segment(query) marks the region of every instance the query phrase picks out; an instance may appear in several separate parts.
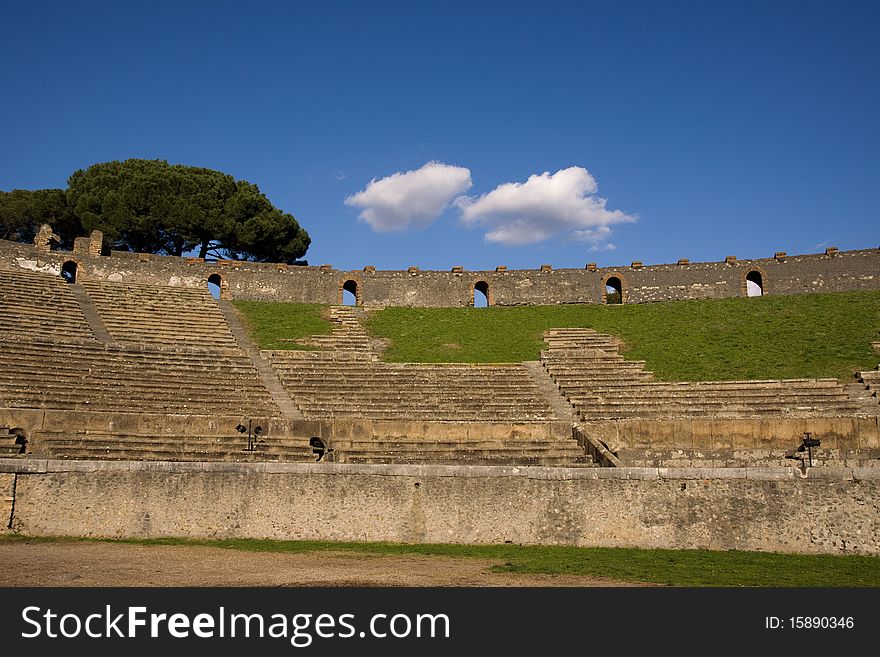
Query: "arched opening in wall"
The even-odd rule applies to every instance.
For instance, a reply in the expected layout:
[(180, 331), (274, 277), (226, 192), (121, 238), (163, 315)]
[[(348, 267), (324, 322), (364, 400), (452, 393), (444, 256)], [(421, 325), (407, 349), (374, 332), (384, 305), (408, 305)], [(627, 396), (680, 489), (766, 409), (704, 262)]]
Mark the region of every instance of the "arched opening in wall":
[(215, 300), (219, 300), (221, 298), (222, 282), (222, 277), (218, 274), (211, 274), (208, 279), (207, 284), (208, 289), (211, 295)]
[(342, 305), (353, 306), (358, 306), (358, 283), (353, 280), (347, 280), (342, 287)]
[(67, 261), (63, 263), (61, 270), (61, 276), (67, 283), (72, 284), (76, 282), (77, 272), (77, 263), (73, 261)]
[(474, 301), (473, 306), (476, 308), (489, 307), (489, 287), (487, 282), (483, 281), (479, 281), (474, 286)]
[(28, 442), (26, 431), (22, 428), (13, 428), (9, 430), (9, 435), (14, 436), (15, 438), (15, 444), (18, 448), (18, 454), (26, 454)]
[(621, 280), (617, 277), (609, 277), (605, 283), (605, 300), (606, 304), (622, 304), (623, 290)]
[(747, 273), (746, 280), (747, 296), (751, 297), (762, 296), (764, 292), (763, 287), (763, 279), (760, 272), (754, 270)]

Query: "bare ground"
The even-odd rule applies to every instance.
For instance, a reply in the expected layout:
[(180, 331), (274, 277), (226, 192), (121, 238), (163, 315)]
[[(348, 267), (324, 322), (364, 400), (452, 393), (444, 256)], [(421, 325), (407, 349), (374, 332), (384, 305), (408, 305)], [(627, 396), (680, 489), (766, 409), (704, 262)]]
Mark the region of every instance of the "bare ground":
[(76, 587), (255, 586), (285, 587), (354, 586), (398, 587), (402, 586), (519, 587), (596, 587), (651, 586), (647, 584), (585, 576), (494, 573), (488, 569), (498, 562), (485, 559), (414, 555), (371, 555), (343, 552), (269, 553), (196, 546), (148, 546), (95, 542), (16, 541), (0, 541), (0, 586), (7, 587), (66, 586)]

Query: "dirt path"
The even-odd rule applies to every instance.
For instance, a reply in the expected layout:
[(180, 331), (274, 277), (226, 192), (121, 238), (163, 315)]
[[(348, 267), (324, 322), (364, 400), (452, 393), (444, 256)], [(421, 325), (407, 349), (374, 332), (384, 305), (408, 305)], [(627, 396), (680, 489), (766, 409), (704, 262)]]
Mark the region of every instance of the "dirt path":
[(94, 542), (49, 542), (17, 541), (0, 541), (0, 562), (7, 566), (0, 570), (0, 587), (65, 586), (158, 586), (246, 586), (498, 586), (605, 587), (647, 585), (586, 576), (493, 573), (488, 570), (495, 562), (484, 559), (413, 555), (388, 556), (338, 552), (314, 552), (295, 554), (248, 552), (210, 547), (184, 546), (147, 546)]

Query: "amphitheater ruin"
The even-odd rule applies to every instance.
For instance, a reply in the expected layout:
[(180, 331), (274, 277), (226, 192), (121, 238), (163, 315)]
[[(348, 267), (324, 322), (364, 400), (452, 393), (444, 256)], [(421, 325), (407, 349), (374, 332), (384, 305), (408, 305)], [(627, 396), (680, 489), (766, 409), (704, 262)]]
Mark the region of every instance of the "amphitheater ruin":
[[(858, 372), (850, 383), (827, 379), (674, 382), (657, 380), (643, 362), (623, 359), (618, 338), (585, 328), (549, 330), (539, 360), (510, 365), (386, 363), (361, 323), (365, 314), (387, 306), (467, 307), (482, 295), (490, 306), (631, 303), (746, 296), (751, 288), (772, 295), (880, 289), (880, 248), (765, 258), (604, 268), (511, 270), (390, 271), (207, 260), (105, 250), (101, 233), (77, 239), (72, 251), (54, 250), (51, 229), (45, 226), (33, 245), (0, 241), (0, 435), (0, 527), (19, 534), (109, 537), (246, 537), (287, 539), (456, 543), (511, 543), (759, 550), (880, 554), (880, 398), (880, 370)], [(233, 299), (327, 304), (334, 330), (311, 341), (322, 350), (259, 350), (232, 305)], [(797, 452), (807, 434), (821, 441), (821, 449)], [(355, 305), (342, 305), (347, 292)]]

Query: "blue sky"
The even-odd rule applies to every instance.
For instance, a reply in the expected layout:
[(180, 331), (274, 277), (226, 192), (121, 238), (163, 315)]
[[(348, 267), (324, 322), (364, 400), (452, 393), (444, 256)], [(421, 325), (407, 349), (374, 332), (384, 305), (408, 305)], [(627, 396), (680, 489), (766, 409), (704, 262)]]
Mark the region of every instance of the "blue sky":
[(258, 184), (276, 206), (294, 215), (313, 237), (307, 260), (350, 270), (362, 267), (444, 269), (457, 265), (478, 269), (621, 264), (770, 256), (776, 251), (813, 252), (832, 244), (842, 249), (878, 247), (880, 232), (876, 203), (880, 171), (880, 3), (876, 2), (250, 2), (36, 2), (0, 4), (0, 61), (5, 89), (0, 107), (0, 189), (64, 187), (71, 172), (94, 163), (140, 156), (217, 169)]

